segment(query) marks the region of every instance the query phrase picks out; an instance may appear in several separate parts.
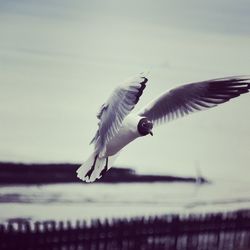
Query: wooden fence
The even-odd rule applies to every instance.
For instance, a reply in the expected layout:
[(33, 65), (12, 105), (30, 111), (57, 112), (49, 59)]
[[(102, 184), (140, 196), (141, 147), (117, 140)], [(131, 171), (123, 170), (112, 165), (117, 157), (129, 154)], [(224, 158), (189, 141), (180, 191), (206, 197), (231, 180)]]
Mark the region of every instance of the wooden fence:
[(31, 250), (37, 249), (62, 250), (83, 250), (87, 249), (92, 250), (114, 250), (118, 249), (125, 250), (129, 249), (138, 250), (169, 250), (182, 250), (186, 249), (195, 250), (250, 250), (250, 210), (236, 212), (221, 214), (223, 213), (213, 214), (181, 216), (177, 215), (169, 215), (158, 217), (123, 219), (103, 220), (105, 221), (95, 220), (87, 224), (86, 221), (77, 221), (77, 223), (48, 221), (43, 223), (37, 222), (33, 224), (27, 223), (12, 223), (0, 226), (0, 249)]

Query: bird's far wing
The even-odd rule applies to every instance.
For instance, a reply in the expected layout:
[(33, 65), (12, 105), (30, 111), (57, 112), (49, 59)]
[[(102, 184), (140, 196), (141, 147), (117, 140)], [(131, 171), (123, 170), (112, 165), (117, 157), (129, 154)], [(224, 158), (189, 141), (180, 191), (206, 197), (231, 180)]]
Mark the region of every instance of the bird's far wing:
[(98, 126), (99, 126), (96, 134), (91, 143), (95, 143), (95, 150), (101, 154), (105, 153), (107, 143), (116, 135), (120, 128), (124, 119), (130, 112), (134, 107), (139, 100), (139, 99), (142, 94), (148, 80), (145, 76), (140, 76), (126, 82), (115, 90), (105, 104), (103, 104), (97, 116), (99, 120)]
[(193, 112), (202, 110), (214, 107), (229, 100), (249, 91), (250, 87), (250, 77), (237, 76), (239, 77), (232, 77), (215, 79), (201, 82), (187, 84), (176, 88), (169, 91), (161, 95), (150, 103), (142, 110), (139, 113), (140, 116), (143, 116), (148, 118), (157, 124), (186, 115)]

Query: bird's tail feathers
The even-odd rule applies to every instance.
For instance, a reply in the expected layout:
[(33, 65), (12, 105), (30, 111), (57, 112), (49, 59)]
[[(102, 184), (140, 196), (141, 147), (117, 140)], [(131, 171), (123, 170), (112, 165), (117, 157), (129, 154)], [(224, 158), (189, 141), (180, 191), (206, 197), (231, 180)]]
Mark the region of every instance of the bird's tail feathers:
[(99, 179), (105, 174), (107, 170), (111, 168), (114, 161), (117, 158), (118, 154), (115, 155), (110, 157), (99, 157), (99, 155), (95, 153), (93, 153), (77, 170), (77, 177), (83, 181), (88, 182), (93, 182), (98, 179)]

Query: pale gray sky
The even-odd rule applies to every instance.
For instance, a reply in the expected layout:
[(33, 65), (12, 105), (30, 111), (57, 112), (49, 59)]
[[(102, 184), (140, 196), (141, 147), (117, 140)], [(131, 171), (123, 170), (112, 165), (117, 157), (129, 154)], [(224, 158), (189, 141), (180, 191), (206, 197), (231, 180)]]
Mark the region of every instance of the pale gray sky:
[[(46, 0), (42, 1), (26, 0), (0, 1), (0, 118), (0, 160), (7, 161), (44, 162), (82, 162), (92, 151), (88, 145), (94, 134), (97, 127), (96, 112), (115, 87), (125, 79), (144, 71), (150, 71), (149, 82), (137, 107), (141, 107), (161, 92), (184, 83), (232, 75), (250, 74), (250, 2), (246, 0), (175, 1), (165, 0), (122, 1), (112, 0), (99, 1), (67, 0)], [(139, 171), (170, 173), (188, 175), (195, 175), (195, 165), (200, 165), (203, 173), (209, 177), (224, 176), (241, 179), (243, 173), (247, 179), (250, 174), (250, 95), (245, 95), (224, 105), (208, 111), (197, 113), (155, 129), (154, 136), (132, 143), (121, 154), (117, 161), (117, 165), (136, 167)]]

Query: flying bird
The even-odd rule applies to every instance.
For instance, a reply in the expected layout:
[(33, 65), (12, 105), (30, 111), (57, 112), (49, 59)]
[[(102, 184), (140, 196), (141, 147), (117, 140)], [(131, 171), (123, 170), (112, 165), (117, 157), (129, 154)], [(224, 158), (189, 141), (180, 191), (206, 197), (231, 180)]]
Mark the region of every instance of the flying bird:
[(249, 92), (250, 86), (250, 78), (243, 76), (228, 77), (215, 79), (199, 82), (186, 84), (173, 89), (162, 94), (152, 101), (137, 113), (131, 112), (139, 100), (148, 82), (148, 77), (141, 75), (132, 79), (117, 87), (106, 102), (101, 107), (97, 115), (99, 121), (98, 125), (98, 129), (94, 137), (91, 142), (94, 146), (94, 153), (77, 169), (77, 177), (86, 182), (93, 182), (97, 179), (101, 178), (112, 166), (121, 149), (134, 140), (138, 138), (153, 134), (153, 127), (160, 124), (165, 123), (176, 118), (184, 116), (196, 111), (205, 110), (226, 102), (245, 93)]

